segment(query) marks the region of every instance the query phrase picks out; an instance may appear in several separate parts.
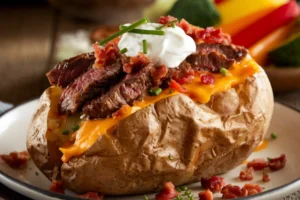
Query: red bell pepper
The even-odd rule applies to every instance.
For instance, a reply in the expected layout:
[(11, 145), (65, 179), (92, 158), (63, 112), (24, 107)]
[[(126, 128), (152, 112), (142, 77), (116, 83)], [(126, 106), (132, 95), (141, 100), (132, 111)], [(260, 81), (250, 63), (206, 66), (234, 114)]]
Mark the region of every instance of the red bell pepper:
[(270, 33), (274, 31), (278, 28), (287, 24), (297, 17), (298, 16), (300, 12), (300, 8), (295, 0), (291, 0), (290, 2), (280, 7), (262, 18), (256, 22), (237, 33), (236, 35), (232, 36), (232, 40), (234, 44), (240, 45), (245, 47), (248, 48), (255, 43)]
[(215, 4), (219, 4), (227, 0), (214, 0)]

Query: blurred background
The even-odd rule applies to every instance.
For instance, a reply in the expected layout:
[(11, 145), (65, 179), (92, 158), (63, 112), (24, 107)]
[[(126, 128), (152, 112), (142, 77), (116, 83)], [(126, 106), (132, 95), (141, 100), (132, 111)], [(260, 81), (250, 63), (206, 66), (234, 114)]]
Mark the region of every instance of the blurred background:
[(161, 15), (173, 15), (179, 18), (184, 18), (193, 24), (204, 27), (211, 26), (221, 27), (223, 31), (231, 34), (235, 44), (243, 45), (250, 49), (252, 55), (266, 70), (271, 80), (276, 96), (276, 100), (283, 102), (291, 106), (300, 108), (299, 102), (300, 96), (300, 69), (299, 8), (296, 0), (254, 0), (250, 1), (230, 0), (102, 0), (3, 0), (0, 4), (0, 47), (0, 101), (15, 105), (38, 97), (49, 85), (45, 75), (57, 62), (83, 52), (91, 51), (91, 44), (106, 37), (110, 34), (118, 30), (118, 24), (133, 21), (145, 16), (154, 22)]

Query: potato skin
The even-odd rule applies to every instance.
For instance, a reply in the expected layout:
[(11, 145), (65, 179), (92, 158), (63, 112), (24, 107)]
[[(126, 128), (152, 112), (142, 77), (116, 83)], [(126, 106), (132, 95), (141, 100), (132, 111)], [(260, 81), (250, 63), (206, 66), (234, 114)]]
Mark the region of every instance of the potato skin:
[(113, 131), (98, 138), (97, 142), (81, 156), (72, 158), (66, 163), (60, 163), (61, 153), (54, 138), (49, 138), (49, 122), (60, 122), (50, 117), (51, 108), (56, 107), (59, 91), (52, 87), (48, 88), (41, 97), (37, 110), (34, 115), (28, 131), (27, 140), (27, 147), (33, 161), (49, 179), (62, 179), (65, 187), (78, 193), (82, 193), (90, 191), (98, 191), (108, 195), (119, 195), (145, 193), (160, 189), (165, 181), (171, 181), (176, 185), (191, 183), (199, 180), (203, 177), (207, 177), (226, 172), (243, 162), (259, 144), (268, 128), (273, 110), (273, 96), (271, 87), (265, 72), (262, 70), (253, 76), (248, 78), (245, 84), (236, 87), (224, 92), (214, 95), (207, 104), (198, 104), (185, 95), (181, 94), (170, 97), (138, 111), (121, 121)]
[(175, 185), (179, 185), (194, 182), (204, 177), (208, 177), (225, 172), (242, 163), (259, 144), (267, 131), (273, 111), (273, 93), (268, 79), (263, 69), (258, 73), (247, 79), (246, 83), (224, 92), (214, 95), (208, 104), (198, 104), (185, 95), (181, 94), (170, 97), (138, 111), (120, 122), (115, 130), (98, 138), (97, 142), (81, 156), (72, 158), (61, 166), (61, 176), (66, 188), (79, 193), (90, 191), (98, 191), (108, 195), (119, 195), (145, 193), (160, 189), (164, 181), (172, 181)]

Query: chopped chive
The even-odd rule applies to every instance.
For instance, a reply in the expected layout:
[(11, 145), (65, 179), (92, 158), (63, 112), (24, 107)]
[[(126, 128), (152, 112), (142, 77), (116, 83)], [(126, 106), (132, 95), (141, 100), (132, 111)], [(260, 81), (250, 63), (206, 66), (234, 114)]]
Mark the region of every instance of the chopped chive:
[(144, 40), (142, 40), (143, 48), (143, 53), (146, 54), (147, 54), (147, 42), (144, 38)]
[(79, 125), (74, 125), (72, 128), (72, 129), (74, 132), (78, 130), (80, 127)]
[(185, 185), (183, 188), (184, 191), (188, 190), (188, 189)]
[(152, 96), (158, 96), (162, 91), (162, 89), (160, 88), (156, 88), (154, 89), (150, 89), (148, 92), (149, 95)]
[(223, 76), (227, 76), (228, 72), (228, 70), (224, 68), (220, 68), (220, 72)]
[(173, 22), (171, 25), (172, 28), (175, 28), (175, 24)]
[[(172, 23), (173, 24), (176, 24), (174, 23), (178, 22), (178, 20), (174, 20), (172, 21), (167, 23), (157, 28), (156, 29), (156, 30), (160, 30), (170, 25), (173, 27)], [(174, 26), (175, 28), (175, 25)]]
[(69, 130), (63, 130), (62, 133), (64, 135), (68, 135), (69, 134)]
[[(134, 29), (130, 31), (127, 32), (141, 34), (156, 35), (165, 35), (165, 32), (161, 30), (154, 30), (138, 29)], [(122, 30), (127, 27), (129, 26), (120, 25), (119, 28), (121, 30)]]
[(277, 137), (278, 136), (274, 133), (271, 133), (271, 137), (272, 139), (276, 139)]
[(120, 54), (123, 54), (127, 52), (129, 50), (126, 48), (122, 48), (124, 49), (120, 50)]
[(114, 34), (99, 42), (99, 45), (103, 45), (112, 40), (127, 32), (132, 30), (139, 26), (148, 22), (149, 20), (146, 18), (144, 18), (127, 27)]
[(144, 196), (144, 200), (148, 200), (148, 198), (145, 194)]
[(179, 192), (181, 192), (182, 191), (179, 186), (178, 188), (177, 186), (176, 190)]

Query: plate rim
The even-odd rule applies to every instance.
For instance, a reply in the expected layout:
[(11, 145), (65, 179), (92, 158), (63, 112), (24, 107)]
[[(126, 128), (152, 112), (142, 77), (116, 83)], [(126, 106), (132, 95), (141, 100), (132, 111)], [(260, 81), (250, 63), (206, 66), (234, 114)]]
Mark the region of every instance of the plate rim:
[[(17, 179), (10, 176), (1, 170), (0, 171), (0, 181), (3, 185), (8, 186), (2, 181), (5, 180), (14, 184), (17, 184), (27, 190), (31, 190), (39, 193), (46, 196), (56, 198), (70, 200), (82, 200), (83, 198), (71, 196), (69, 195), (56, 193), (51, 191), (40, 188), (37, 187), (21, 181)], [(258, 197), (262, 197), (262, 198), (268, 195), (270, 197), (269, 195), (277, 195), (278, 192), (285, 189), (286, 188), (295, 187), (300, 184), (300, 178), (296, 178), (296, 179), (288, 183), (272, 189), (250, 196), (242, 198), (238, 198), (236, 199), (243, 200), (248, 200), (253, 199)], [(34, 101), (39, 100), (38, 98), (35, 98), (22, 103), (0, 114), (0, 120), (7, 114), (16, 109), (20, 107), (30, 103)], [(300, 115), (300, 110), (297, 109), (287, 104), (275, 101), (275, 104), (278, 104), (289, 109), (298, 112)], [(14, 188), (8, 187), (11, 189), (18, 193), (20, 193), (18, 191), (14, 190)]]

